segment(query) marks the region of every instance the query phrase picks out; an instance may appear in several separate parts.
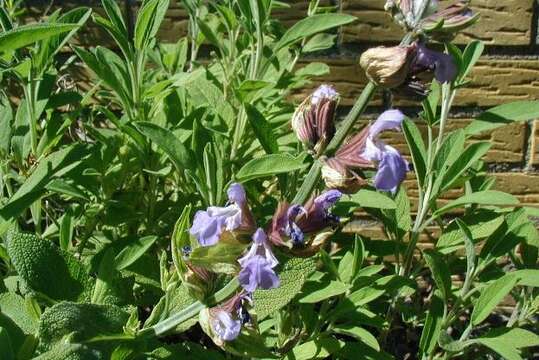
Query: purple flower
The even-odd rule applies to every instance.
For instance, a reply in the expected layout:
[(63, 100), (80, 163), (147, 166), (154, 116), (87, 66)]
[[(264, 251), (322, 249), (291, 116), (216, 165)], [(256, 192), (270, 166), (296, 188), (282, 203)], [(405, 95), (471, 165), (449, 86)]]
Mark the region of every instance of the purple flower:
[(364, 149), (360, 156), (370, 161), (378, 163), (378, 170), (375, 176), (374, 181), (375, 186), (378, 190), (395, 192), (400, 183), (405, 179), (406, 173), (409, 169), (408, 163), (395, 148), (386, 144), (382, 141), (378, 139), (379, 134), (385, 130), (394, 129), (400, 129), (404, 116), (399, 110), (388, 110), (382, 114), (370, 128)]
[(306, 204), (305, 208), (306, 212), (298, 217), (297, 222), (300, 229), (305, 233), (312, 233), (317, 232), (337, 223), (339, 219), (328, 211), (329, 209), (339, 201), (343, 194), (338, 190), (333, 189), (324, 192)]
[(328, 210), (341, 198), (342, 194), (339, 190), (328, 190), (317, 197), (308, 201), (305, 207), (298, 205), (289, 205), (285, 203), (281, 203), (273, 217), (270, 232), (270, 238), (273, 243), (279, 245), (286, 245), (283, 237), (289, 238), (294, 246), (305, 244), (305, 236), (317, 233), (338, 222), (338, 218), (331, 214)]
[(234, 340), (238, 336), (241, 331), (242, 323), (241, 319), (232, 317), (231, 313), (228, 312), (222, 309), (220, 309), (215, 312), (211, 324), (214, 331), (217, 336), (223, 341), (230, 341)]
[(268, 243), (266, 234), (259, 227), (253, 236), (253, 243), (247, 254), (238, 260), (242, 268), (239, 274), (239, 281), (242, 286), (248, 293), (252, 293), (258, 288), (269, 289), (278, 287), (280, 283), (279, 279), (273, 268), (278, 265), (278, 261), (272, 253), (270, 244)]
[(250, 248), (246, 255), (245, 255), (237, 261), (243, 266), (252, 258), (257, 255), (259, 255), (265, 258), (272, 268), (278, 265), (278, 261), (272, 252), (270, 243), (267, 241), (267, 237), (262, 228), (258, 228), (252, 237), (253, 243)]
[(417, 54), (412, 66), (412, 73), (416, 74), (427, 71), (433, 71), (435, 79), (441, 83), (452, 82), (458, 74), (458, 70), (451, 55), (431, 50), (421, 44), (417, 47)]
[(270, 263), (263, 257), (259, 255), (255, 255), (246, 262), (239, 274), (238, 278), (240, 283), (245, 290), (250, 293), (254, 292), (257, 288), (266, 289), (278, 288), (280, 284), (279, 278), (272, 268)]
[(202, 246), (209, 246), (214, 245), (218, 242), (223, 231), (232, 231), (243, 227), (248, 228), (252, 227), (253, 222), (251, 213), (247, 205), (246, 195), (244, 189), (240, 184), (235, 183), (230, 186), (227, 193), (229, 200), (229, 205), (222, 207), (213, 206), (209, 207), (204, 211), (198, 211), (195, 215), (192, 226), (190, 229), (190, 234), (196, 237), (199, 242)]
[(245, 301), (251, 302), (250, 298), (244, 291), (235, 295), (221, 305), (206, 309), (201, 312), (201, 325), (203, 329), (213, 340), (219, 346), (223, 346), (224, 341), (231, 341), (237, 338), (241, 331), (243, 324), (250, 320), (244, 305)]

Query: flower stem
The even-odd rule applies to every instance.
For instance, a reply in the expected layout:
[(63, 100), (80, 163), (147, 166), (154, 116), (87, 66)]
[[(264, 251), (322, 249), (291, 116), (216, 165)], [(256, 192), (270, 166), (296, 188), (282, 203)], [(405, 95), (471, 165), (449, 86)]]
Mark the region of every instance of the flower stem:
[(165, 319), (150, 327), (141, 329), (138, 333), (138, 337), (158, 337), (163, 335), (169, 331), (175, 328), (179, 325), (197, 315), (202, 310), (207, 307), (217, 304), (230, 297), (239, 287), (239, 283), (237, 278), (235, 278), (213, 296), (205, 302), (198, 301), (192, 304), (180, 311)]

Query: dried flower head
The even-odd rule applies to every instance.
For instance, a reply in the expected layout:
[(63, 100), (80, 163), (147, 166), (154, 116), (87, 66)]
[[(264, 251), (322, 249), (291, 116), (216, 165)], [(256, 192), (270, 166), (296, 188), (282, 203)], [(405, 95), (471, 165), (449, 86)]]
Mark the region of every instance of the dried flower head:
[(379, 46), (381, 47), (372, 48), (364, 52), (360, 59), (360, 64), (369, 79), (379, 86), (386, 88), (393, 88), (402, 85), (408, 77), (409, 68), (414, 56), (415, 50), (415, 46), (399, 46), (389, 47)]
[(312, 150), (316, 153), (320, 153), (335, 133), (335, 126), (334, 124), (335, 112), (339, 97), (339, 94), (330, 85), (322, 85), (302, 102), (293, 115), (291, 123), (292, 127), (298, 138), (308, 149)]

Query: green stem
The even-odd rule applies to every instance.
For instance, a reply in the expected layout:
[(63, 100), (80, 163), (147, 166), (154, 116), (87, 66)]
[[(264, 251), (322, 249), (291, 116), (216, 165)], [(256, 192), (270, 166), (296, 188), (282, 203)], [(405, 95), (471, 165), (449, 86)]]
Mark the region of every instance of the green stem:
[[(341, 124), (335, 135), (325, 150), (326, 155), (331, 156), (339, 148), (353, 128), (357, 120), (366, 108), (376, 89), (375, 83), (369, 82), (362, 92), (360, 96), (347, 116)], [(315, 161), (295, 197), (293, 203), (298, 204), (302, 204), (306, 202), (315, 188), (319, 180), (322, 166), (321, 161)]]
[(230, 297), (239, 287), (239, 283), (237, 278), (234, 278), (224, 287), (205, 303), (200, 301), (194, 303), (180, 311), (150, 327), (142, 329), (138, 332), (138, 337), (158, 337), (163, 335), (169, 331), (175, 328), (179, 325), (197, 315), (203, 309), (221, 302)]
[(35, 119), (34, 85), (34, 81), (30, 73), (27, 86), (23, 87), (23, 89), (26, 100), (28, 115), (28, 120), (30, 129), (30, 133), (32, 153), (36, 158), (37, 156), (37, 119)]
[(421, 232), (431, 221), (424, 222), (430, 208), (434, 181), (432, 170), (433, 163), (443, 143), (446, 125), (448, 120), (449, 114), (456, 92), (452, 87), (452, 83), (446, 83), (442, 85), (442, 106), (441, 110), (439, 131), (434, 152), (432, 152), (432, 136), (429, 132), (429, 149), (426, 175), (427, 181), (427, 187), (423, 194), (423, 198), (418, 207), (418, 213), (415, 219), (414, 225), (411, 232), (410, 241), (406, 251), (404, 265), (401, 269), (400, 275), (405, 276), (409, 275), (414, 251), (418, 241)]

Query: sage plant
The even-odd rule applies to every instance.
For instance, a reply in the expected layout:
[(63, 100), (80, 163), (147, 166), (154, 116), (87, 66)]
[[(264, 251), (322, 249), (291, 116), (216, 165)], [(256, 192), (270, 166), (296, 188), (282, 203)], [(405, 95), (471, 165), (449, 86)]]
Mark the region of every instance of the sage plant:
[[(330, 69), (309, 55), (333, 47), (337, 28), (357, 19), (311, 0), (305, 18), (286, 28), (274, 15), (276, 11), (287, 11), (287, 3), (269, 0), (181, 1), (189, 18), (188, 35), (169, 45), (158, 37), (170, 0), (143, 0), (133, 20), (114, 0), (101, 0), (103, 12), (92, 14), (93, 22), (111, 36), (114, 46), (74, 46), (67, 41), (82, 28), (93, 12), (89, 9), (59, 10), (37, 24), (22, 25), (17, 1), (0, 1), (2, 92), (0, 99), (0, 277), (0, 352), (5, 359), (173, 359), (244, 358), (271, 359), (389, 359), (534, 358), (537, 337), (539, 235), (532, 217), (539, 214), (510, 195), (496, 190), (483, 158), (492, 144), (471, 137), (516, 121), (526, 121), (539, 117), (538, 101), (501, 104), (480, 114), (462, 130), (449, 125), (456, 93), (469, 84), (469, 74), (483, 52), (483, 43), (474, 40), (462, 48), (452, 43), (459, 32), (482, 20), (467, 1), (454, 1), (444, 8), (435, 0), (388, 0), (384, 8), (404, 32), (400, 45), (369, 48), (357, 59), (369, 80), (350, 110), (342, 106), (337, 84), (322, 84), (297, 102), (297, 91)], [(375, 93), (382, 90), (421, 109), (391, 108), (380, 110), (367, 125), (359, 121)], [(71, 82), (80, 68), (93, 74), (87, 92)], [(408, 149), (396, 149), (384, 136), (391, 132), (403, 133)], [(514, 305), (508, 314), (497, 306), (510, 297)], [(418, 195), (416, 204), (408, 196), (412, 190)], [(442, 201), (449, 192), (458, 197)], [(71, 56), (54, 56), (62, 50)]]

